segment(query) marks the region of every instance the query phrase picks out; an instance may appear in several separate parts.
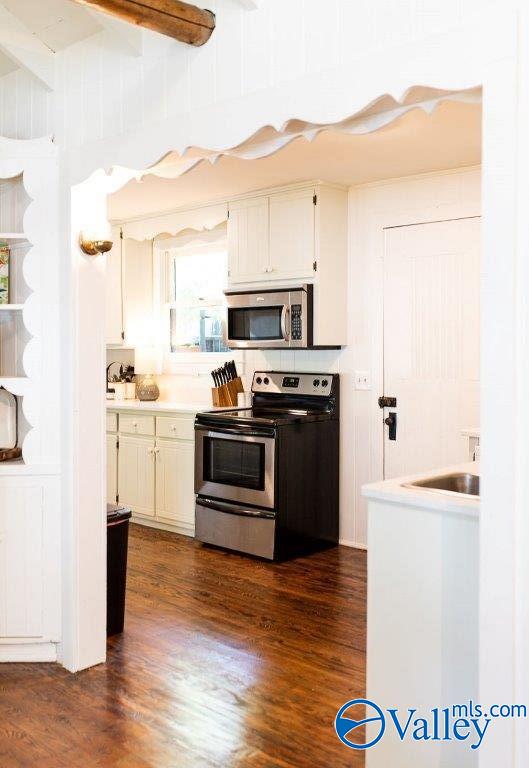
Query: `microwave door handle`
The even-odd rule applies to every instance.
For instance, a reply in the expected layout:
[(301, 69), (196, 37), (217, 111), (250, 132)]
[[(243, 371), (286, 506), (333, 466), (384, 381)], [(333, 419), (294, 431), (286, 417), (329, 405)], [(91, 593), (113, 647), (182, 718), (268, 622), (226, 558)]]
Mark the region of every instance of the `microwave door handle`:
[(290, 327), (289, 329), (290, 321), (290, 308), (288, 305), (284, 305), (282, 310), (281, 319), (281, 332), (284, 340), (289, 342), (290, 338)]

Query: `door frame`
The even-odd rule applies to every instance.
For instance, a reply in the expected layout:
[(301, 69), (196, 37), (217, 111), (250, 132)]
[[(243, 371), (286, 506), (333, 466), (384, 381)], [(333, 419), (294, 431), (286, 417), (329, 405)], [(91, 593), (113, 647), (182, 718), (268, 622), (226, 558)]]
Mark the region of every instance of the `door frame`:
[[(481, 592), (480, 597), (480, 696), (483, 702), (520, 703), (529, 700), (529, 554), (523, 542), (529, 540), (529, 476), (524, 465), (529, 452), (529, 304), (523, 288), (529, 284), (529, 229), (526, 224), (529, 207), (529, 111), (529, 8), (516, 12), (484, 11), (474, 23), (399, 50), (395, 67), (396, 48), (382, 67), (379, 53), (365, 59), (353, 70), (346, 67), (286, 84), (240, 101), (203, 110), (200, 120), (175, 120), (142, 129), (130, 137), (95, 143), (84, 152), (70, 151), (70, 185), (88, 177), (87, 169), (109, 167), (113, 162), (144, 169), (169, 150), (195, 144), (201, 146), (233, 146), (256, 125), (281, 125), (292, 115), (306, 115), (316, 122), (337, 121), (380, 94), (396, 93), (399, 99), (417, 81), (445, 88), (483, 86), (482, 244), (482, 338), (486, 339), (481, 358), (483, 492), (480, 523)], [(69, 290), (64, 337), (67, 352), (72, 352), (73, 369), (67, 381), (65, 406), (66, 438), (73, 450), (66, 465), (65, 514), (69, 523), (63, 540), (64, 616), (64, 655), (69, 669), (79, 669), (105, 660), (105, 526), (103, 510), (105, 475), (102, 459), (104, 442), (104, 400), (98, 377), (103, 365), (105, 327), (97, 313), (104, 307), (104, 268), (102, 259), (87, 259), (78, 250), (77, 237), (86, 224), (79, 198), (75, 207), (65, 210), (71, 258)], [(529, 759), (529, 737), (519, 723), (505, 723), (488, 737), (487, 751), (479, 755), (481, 768), (525, 766)], [(364, 73), (352, 90), (351, 71)], [(210, 141), (212, 130), (218, 130), (218, 142)], [(95, 208), (103, 202), (96, 196)]]

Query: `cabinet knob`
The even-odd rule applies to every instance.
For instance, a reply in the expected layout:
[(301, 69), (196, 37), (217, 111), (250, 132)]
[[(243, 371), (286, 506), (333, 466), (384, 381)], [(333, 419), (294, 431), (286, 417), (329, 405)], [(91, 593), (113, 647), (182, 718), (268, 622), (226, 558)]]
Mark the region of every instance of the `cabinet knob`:
[(268, 267), (264, 267), (262, 271), (264, 272), (262, 273), (267, 273), (268, 271)]
[(172, 431), (176, 431), (176, 425), (171, 425), (171, 429)]

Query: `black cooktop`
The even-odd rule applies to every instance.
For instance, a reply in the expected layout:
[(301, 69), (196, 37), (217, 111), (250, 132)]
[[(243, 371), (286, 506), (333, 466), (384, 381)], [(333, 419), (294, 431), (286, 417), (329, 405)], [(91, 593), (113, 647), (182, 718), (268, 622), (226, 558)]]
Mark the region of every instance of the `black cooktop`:
[(250, 408), (198, 413), (197, 419), (200, 423), (213, 422), (218, 423), (231, 424), (272, 426), (328, 419), (330, 414), (315, 410), (265, 408)]

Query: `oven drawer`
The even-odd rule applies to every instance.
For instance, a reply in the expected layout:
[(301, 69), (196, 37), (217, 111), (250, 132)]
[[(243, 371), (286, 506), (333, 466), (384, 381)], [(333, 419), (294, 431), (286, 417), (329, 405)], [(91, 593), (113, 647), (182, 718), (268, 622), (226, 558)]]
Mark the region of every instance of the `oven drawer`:
[(248, 554), (273, 560), (275, 552), (275, 518), (271, 516), (261, 516), (256, 512), (252, 514), (237, 513), (233, 511), (225, 511), (210, 506), (206, 506), (197, 501), (195, 515), (195, 537), (205, 543)]

